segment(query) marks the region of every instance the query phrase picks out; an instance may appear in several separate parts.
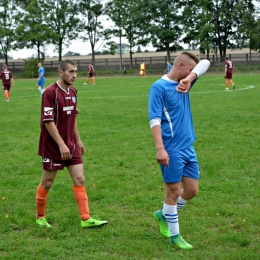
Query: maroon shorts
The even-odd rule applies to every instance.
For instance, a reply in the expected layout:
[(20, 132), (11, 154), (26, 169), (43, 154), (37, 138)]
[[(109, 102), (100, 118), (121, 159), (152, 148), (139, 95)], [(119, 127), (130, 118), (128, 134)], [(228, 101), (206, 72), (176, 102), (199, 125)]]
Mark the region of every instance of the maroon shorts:
[(64, 168), (65, 167), (73, 165), (81, 164), (83, 163), (81, 154), (80, 153), (79, 149), (76, 149), (76, 150), (73, 154), (71, 159), (67, 160), (55, 159), (53, 159), (42, 157), (42, 167), (43, 169), (48, 171), (53, 170), (63, 170)]
[(3, 83), (3, 90), (4, 90), (10, 91), (10, 82), (7, 82)]
[(91, 71), (88, 75), (88, 77), (92, 77), (90, 78), (94, 77), (94, 73), (92, 72)]
[(228, 79), (232, 79), (232, 73), (226, 72), (226, 74), (225, 78)]

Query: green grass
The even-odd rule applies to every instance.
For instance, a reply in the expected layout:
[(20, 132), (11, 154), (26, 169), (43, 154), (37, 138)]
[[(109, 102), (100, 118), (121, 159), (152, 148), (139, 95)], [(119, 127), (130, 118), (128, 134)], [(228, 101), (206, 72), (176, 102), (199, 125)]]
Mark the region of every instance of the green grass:
[[(149, 87), (159, 77), (97, 77), (97, 86), (83, 86), (84, 78), (78, 78), (75, 85), (78, 90), (78, 124), (82, 140), (86, 147), (84, 158), (84, 166), (91, 213), (109, 221), (108, 225), (99, 229), (81, 230), (78, 211), (72, 192), (72, 184), (67, 170), (59, 172), (55, 182), (49, 194), (47, 209), (47, 219), (55, 227), (49, 231), (35, 226), (35, 191), (41, 177), (41, 158), (37, 155), (39, 132), (41, 99), (35, 86), (36, 80), (24, 79), (16, 80), (15, 88), (11, 90), (11, 103), (5, 103), (3, 92), (0, 101), (0, 120), (1, 124), (0, 161), (1, 176), (0, 185), (0, 259), (68, 259), (121, 260), (212, 259), (216, 260), (229, 259), (259, 259), (260, 250), (259, 177), (260, 168), (259, 159), (260, 144), (259, 115), (259, 101), (260, 89), (259, 76), (254, 74), (235, 74), (236, 91), (225, 91), (223, 74), (216, 74), (202, 76), (191, 91), (191, 103), (197, 137), (195, 145), (201, 168), (200, 193), (179, 212), (180, 229), (183, 237), (196, 248), (189, 252), (173, 249), (159, 233), (158, 227), (152, 216), (153, 212), (161, 207), (165, 192), (160, 171), (155, 159), (155, 151), (148, 123), (147, 102)], [(57, 79), (47, 79), (46, 86)]]

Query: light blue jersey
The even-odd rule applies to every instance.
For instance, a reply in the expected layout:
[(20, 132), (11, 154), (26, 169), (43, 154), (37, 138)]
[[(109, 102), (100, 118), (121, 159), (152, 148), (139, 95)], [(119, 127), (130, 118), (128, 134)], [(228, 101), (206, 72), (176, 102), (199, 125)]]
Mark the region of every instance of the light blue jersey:
[(44, 75), (39, 79), (41, 80), (38, 80), (37, 85), (41, 86), (43, 88), (44, 87), (45, 79), (44, 74), (45, 72), (43, 67), (40, 67), (38, 70), (38, 77), (40, 77), (40, 75)]
[(171, 71), (172, 67), (172, 64), (170, 63), (167, 64), (167, 69), (166, 74), (167, 74)]
[[(169, 154), (173, 152), (178, 151), (189, 146), (194, 142), (196, 138), (190, 106), (189, 93), (180, 93), (175, 89), (179, 83), (171, 80), (165, 75), (151, 86), (149, 94), (149, 120), (155, 119), (159, 119), (161, 122), (162, 138), (165, 149)], [(193, 85), (196, 80), (194, 80), (191, 85)]]

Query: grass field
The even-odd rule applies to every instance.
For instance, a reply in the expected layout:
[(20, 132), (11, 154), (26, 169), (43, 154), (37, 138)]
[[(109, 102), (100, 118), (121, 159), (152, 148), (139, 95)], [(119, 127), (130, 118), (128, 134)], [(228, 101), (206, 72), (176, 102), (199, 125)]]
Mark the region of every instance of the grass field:
[[(260, 259), (260, 199), (259, 162), (260, 140), (260, 114), (259, 107), (260, 85), (259, 74), (235, 75), (236, 90), (225, 91), (223, 74), (202, 76), (192, 90), (190, 94), (196, 133), (198, 137), (195, 145), (201, 168), (200, 192), (197, 197), (188, 203), (179, 213), (180, 229), (184, 238), (194, 246), (194, 250), (186, 251), (176, 250), (160, 235), (157, 224), (153, 219), (152, 213), (161, 207), (165, 192), (160, 171), (155, 159), (155, 151), (148, 123), (147, 103), (149, 87), (160, 76), (144, 78), (132, 77), (97, 78), (97, 86), (83, 86), (84, 78), (78, 78), (75, 85), (78, 90), (78, 124), (82, 140), (87, 149), (84, 159), (84, 166), (91, 213), (109, 221), (104, 228), (81, 230), (78, 210), (73, 197), (71, 181), (67, 170), (60, 171), (49, 194), (47, 209), (47, 219), (54, 227), (50, 230), (38, 228), (35, 224), (35, 191), (41, 177), (41, 158), (37, 155), (39, 132), (41, 99), (35, 85), (37, 80), (15, 80), (15, 88), (11, 90), (11, 102), (5, 102), (3, 92), (0, 101), (0, 123), (1, 127), (0, 158), (1, 179), (0, 186), (0, 259), (30, 259), (122, 260), (214, 259), (218, 260), (249, 259)], [(55, 79), (48, 79), (46, 85), (52, 83)]]

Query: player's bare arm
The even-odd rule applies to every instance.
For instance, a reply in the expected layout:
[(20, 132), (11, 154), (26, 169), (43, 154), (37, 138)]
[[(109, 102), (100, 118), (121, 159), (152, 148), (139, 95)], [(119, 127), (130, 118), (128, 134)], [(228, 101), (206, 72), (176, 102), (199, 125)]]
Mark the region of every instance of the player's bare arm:
[(191, 82), (197, 78), (197, 74), (195, 73), (191, 73), (184, 79), (182, 79), (179, 83), (179, 84), (176, 89), (178, 92), (187, 93), (189, 91), (191, 84)]
[(60, 135), (54, 122), (46, 122), (45, 125), (49, 133), (54, 140), (57, 144), (59, 148), (61, 155), (61, 159), (63, 160), (67, 160), (71, 158), (70, 150), (64, 142)]
[(80, 151), (81, 155), (84, 155), (85, 151), (85, 148), (81, 140), (78, 129), (77, 125), (77, 121), (76, 119), (74, 127), (74, 131), (73, 132), (78, 146)]
[(152, 134), (156, 149), (156, 159), (159, 164), (164, 165), (167, 167), (169, 166), (169, 156), (164, 147), (162, 140), (161, 130), (161, 126), (159, 125), (157, 125), (151, 128)]

